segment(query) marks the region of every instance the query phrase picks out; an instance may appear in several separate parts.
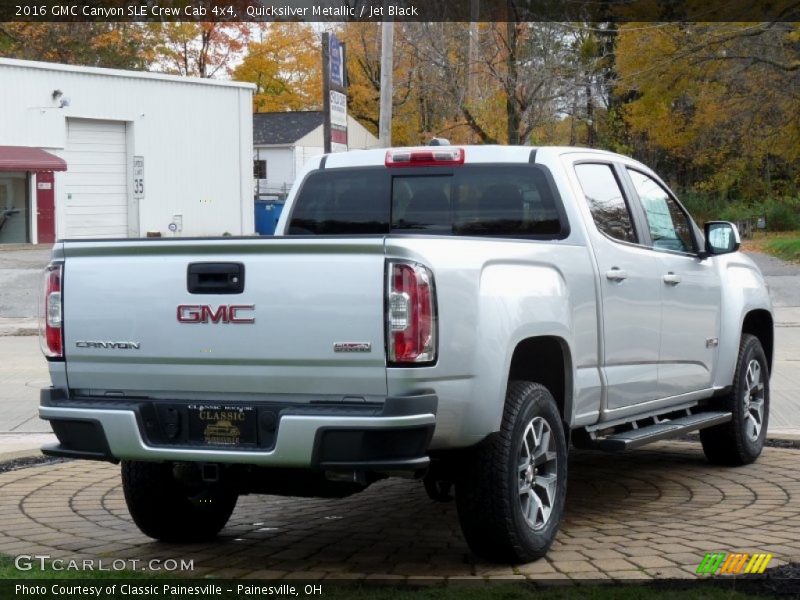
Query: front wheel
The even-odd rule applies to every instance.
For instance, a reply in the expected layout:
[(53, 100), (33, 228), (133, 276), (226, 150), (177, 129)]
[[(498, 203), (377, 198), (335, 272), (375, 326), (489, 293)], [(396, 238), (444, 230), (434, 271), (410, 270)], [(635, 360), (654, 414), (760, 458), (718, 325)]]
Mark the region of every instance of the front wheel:
[(456, 502), (460, 523), (467, 542), (473, 552), (484, 559), (499, 562), (528, 562), (544, 556), (554, 541), (562, 515), (566, 493), (567, 465), (567, 450), (563, 425), (553, 396), (543, 385), (527, 382), (511, 382), (508, 388), (504, 413), (500, 431), (491, 435), (472, 450), (463, 465), (456, 484)]
[(181, 543), (207, 541), (213, 539), (226, 524), (237, 502), (238, 494), (217, 484), (206, 483), (201, 480), (198, 469), (195, 465), (133, 461), (122, 461), (122, 480), (124, 495), (131, 517), (143, 533), (160, 541)]
[(769, 415), (769, 373), (767, 360), (760, 342), (755, 336), (744, 334), (741, 340), (733, 384), (730, 394), (724, 398), (722, 408), (732, 413), (731, 421), (717, 426), (701, 430), (700, 437), (705, 455), (711, 463), (736, 466), (753, 463), (762, 451), (766, 437)]

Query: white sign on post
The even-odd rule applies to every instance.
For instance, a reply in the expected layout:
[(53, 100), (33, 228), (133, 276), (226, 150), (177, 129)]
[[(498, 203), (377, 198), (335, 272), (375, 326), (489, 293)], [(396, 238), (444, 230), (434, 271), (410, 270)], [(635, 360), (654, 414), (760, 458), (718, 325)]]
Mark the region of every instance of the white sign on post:
[(347, 96), (340, 92), (334, 91), (330, 91), (330, 103), (331, 125), (347, 129)]
[(133, 156), (133, 195), (134, 199), (142, 199), (144, 196), (144, 158), (141, 156)]
[(347, 95), (336, 91), (330, 91), (330, 110), (331, 132), (331, 152), (342, 152), (348, 150), (347, 139)]

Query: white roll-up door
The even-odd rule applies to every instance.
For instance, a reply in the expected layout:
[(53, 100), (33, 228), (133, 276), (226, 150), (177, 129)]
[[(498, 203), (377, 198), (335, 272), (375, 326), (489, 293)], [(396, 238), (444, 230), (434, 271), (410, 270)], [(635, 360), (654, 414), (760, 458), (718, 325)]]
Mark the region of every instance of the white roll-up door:
[(80, 119), (67, 119), (67, 141), (64, 155), (68, 168), (64, 175), (65, 207), (63, 222), (65, 231), (59, 236), (65, 238), (89, 238), (128, 237), (128, 204), (127, 173), (126, 124), (121, 122)]

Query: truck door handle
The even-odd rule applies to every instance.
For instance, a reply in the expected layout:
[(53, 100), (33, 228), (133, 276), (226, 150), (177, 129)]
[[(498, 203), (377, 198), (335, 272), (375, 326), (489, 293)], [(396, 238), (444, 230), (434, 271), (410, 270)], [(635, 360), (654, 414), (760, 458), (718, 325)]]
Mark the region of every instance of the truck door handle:
[(189, 263), (187, 271), (187, 287), (189, 294), (239, 294), (244, 291), (245, 271), (243, 263), (210, 263)]
[(681, 277), (673, 272), (669, 272), (662, 277), (665, 284), (673, 286), (678, 285), (681, 281)]
[(605, 275), (608, 280), (619, 282), (626, 280), (628, 276), (627, 272), (617, 267), (612, 267)]

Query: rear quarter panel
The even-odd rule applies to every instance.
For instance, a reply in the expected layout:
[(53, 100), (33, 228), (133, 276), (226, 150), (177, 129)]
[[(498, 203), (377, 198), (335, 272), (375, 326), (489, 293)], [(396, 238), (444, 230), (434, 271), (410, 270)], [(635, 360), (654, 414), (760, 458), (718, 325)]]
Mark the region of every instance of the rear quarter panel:
[[(437, 294), (439, 325), (439, 357), (435, 366), (415, 368), (389, 368), (387, 373), (388, 393), (401, 395), (432, 389), (438, 394), (439, 404), (433, 448), (475, 444), (500, 426), (511, 359), (518, 342), (534, 336), (559, 336), (571, 352), (567, 380), (574, 383), (576, 371), (582, 369), (597, 371), (597, 320), (593, 280), (594, 276), (586, 247), (565, 241), (554, 242), (473, 238), (439, 238), (423, 236), (389, 236), (386, 243), (387, 257), (414, 260), (433, 269)], [(572, 406), (572, 392), (569, 384), (567, 405)]]

